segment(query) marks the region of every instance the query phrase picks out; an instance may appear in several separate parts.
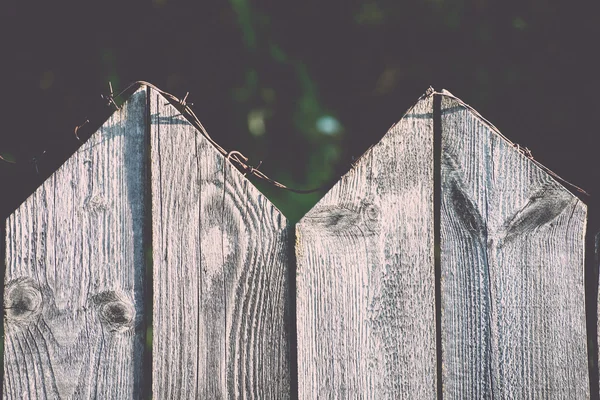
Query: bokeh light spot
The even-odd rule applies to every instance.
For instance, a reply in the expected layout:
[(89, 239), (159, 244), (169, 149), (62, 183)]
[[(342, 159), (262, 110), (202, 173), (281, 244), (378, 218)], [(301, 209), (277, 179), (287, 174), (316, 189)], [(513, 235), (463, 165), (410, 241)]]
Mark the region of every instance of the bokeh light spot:
[(325, 115), (317, 119), (316, 124), (317, 130), (322, 133), (328, 135), (332, 135), (340, 132), (342, 128), (341, 125), (337, 119), (329, 115)]
[(248, 112), (248, 128), (251, 134), (256, 137), (259, 137), (264, 135), (266, 131), (265, 119), (266, 115), (266, 109), (256, 109)]

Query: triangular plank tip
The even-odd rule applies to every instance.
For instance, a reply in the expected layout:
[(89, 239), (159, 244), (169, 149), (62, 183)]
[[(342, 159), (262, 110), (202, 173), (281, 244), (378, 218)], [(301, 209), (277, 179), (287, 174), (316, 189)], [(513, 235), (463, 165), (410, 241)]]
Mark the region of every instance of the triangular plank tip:
[[(287, 223), (287, 219), (253, 183), (223, 154), (223, 149), (213, 140), (208, 135), (199, 121), (196, 123), (184, 113), (179, 112), (176, 107), (186, 102), (175, 104), (173, 99), (169, 99), (161, 90), (146, 82), (141, 81), (133, 84), (119, 96), (124, 101), (119, 108), (113, 110), (93, 132), (85, 137), (79, 137), (81, 144), (65, 157), (65, 161), (49, 174), (45, 181), (51, 180), (54, 175), (64, 168), (70, 158), (90, 150), (100, 143), (115, 138), (111, 132), (115, 130), (118, 124), (122, 125), (128, 119), (132, 118), (133, 113), (139, 113), (138, 118), (142, 121), (148, 114), (150, 118), (149, 123), (164, 123), (188, 125), (194, 129), (200, 141), (205, 142), (226, 161), (232, 174), (236, 175), (250, 186), (252, 191), (256, 191), (270, 203), (284, 219), (283, 223)], [(151, 110), (146, 110), (147, 107), (152, 107), (149, 100), (152, 95), (155, 99), (159, 98), (163, 106), (172, 110), (168, 120)], [(119, 136), (134, 134), (147, 134), (146, 130), (132, 130), (131, 133), (122, 134)], [(21, 201), (21, 205), (45, 184), (41, 183), (25, 200)], [(139, 123), (140, 128), (146, 125), (146, 121)], [(230, 154), (239, 154), (237, 151)], [(155, 106), (159, 101), (154, 101)]]
[(476, 121), (487, 128), (487, 133), (495, 136), (506, 145), (506, 151), (516, 154), (525, 161), (549, 176), (561, 188), (575, 198), (584, 198), (589, 195), (586, 191), (564, 179), (534, 158), (531, 150), (512, 141), (507, 137), (492, 123), (483, 116), (474, 108), (456, 96), (446, 89), (444, 89), (438, 94), (442, 97), (441, 108), (442, 115), (462, 110), (470, 115), (474, 121)]
[[(344, 184), (358, 175), (367, 173), (365, 169), (370, 167), (366, 164), (372, 163), (373, 157), (387, 159), (388, 165), (397, 168), (409, 168), (414, 163), (406, 158), (408, 154), (415, 151), (419, 153), (423, 151), (432, 157), (433, 135), (433, 97), (435, 90), (430, 86), (425, 92), (405, 113), (398, 122), (392, 125), (381, 139), (369, 148), (353, 162), (350, 170), (344, 174), (312, 209), (307, 212), (300, 222), (316, 213), (320, 213), (319, 209), (327, 206), (330, 197), (338, 195)], [(369, 177), (363, 177), (363, 179), (373, 179), (374, 174)], [(385, 175), (385, 171), (381, 169), (380, 174)], [(421, 143), (421, 150), (416, 149)], [(378, 153), (374, 157), (373, 153)]]
[[(236, 151), (232, 151), (224, 155), (225, 150), (219, 146), (215, 140), (211, 137), (199, 121), (195, 121), (185, 113), (180, 112), (172, 100), (168, 98), (156, 88), (148, 86), (148, 91), (150, 98), (150, 116), (151, 124), (181, 125), (193, 130), (195, 139), (199, 144), (208, 148), (214, 156), (219, 157), (227, 166), (227, 174), (232, 174), (248, 188), (249, 194), (265, 200), (282, 217), (282, 224), (287, 224), (287, 220), (283, 213), (245, 176), (232, 162), (229, 157), (240, 153)], [(194, 147), (191, 142), (188, 151)]]
[[(145, 106), (146, 92), (144, 87), (140, 87), (127, 96), (125, 101), (119, 108), (112, 111), (87, 138), (82, 138), (76, 135), (80, 142), (78, 146), (67, 155), (63, 162), (50, 172), (41, 184), (31, 191), (29, 195), (15, 208), (14, 213), (34, 196), (36, 192), (43, 190), (43, 186), (48, 184), (53, 180), (55, 175), (68, 168), (73, 168), (73, 163), (68, 161), (79, 154), (81, 154), (93, 152), (95, 147), (104, 142), (112, 140), (119, 136), (122, 137), (132, 134), (143, 135), (143, 117), (145, 114)], [(136, 120), (140, 129), (128, 129), (126, 133), (115, 133), (125, 124), (127, 119)], [(132, 117), (134, 113), (138, 113), (138, 117)]]

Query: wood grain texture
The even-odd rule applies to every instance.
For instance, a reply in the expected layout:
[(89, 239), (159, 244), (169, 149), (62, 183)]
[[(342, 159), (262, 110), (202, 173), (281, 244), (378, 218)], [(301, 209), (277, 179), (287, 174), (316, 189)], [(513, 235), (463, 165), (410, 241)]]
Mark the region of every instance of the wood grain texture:
[(442, 97), (441, 255), (443, 399), (468, 398), (522, 398), (583, 399), (589, 397), (589, 382), (587, 364), (584, 283), (584, 242), (587, 207), (505, 140), (488, 128), (478, 117), (451, 98)]
[(138, 398), (140, 393), (144, 331), (143, 316), (143, 293), (144, 257), (143, 246), (145, 179), (145, 129), (146, 92), (142, 89), (133, 94), (124, 107), (118, 111), (6, 220), (5, 332), (4, 379), (4, 399), (55, 399)]
[(157, 92), (151, 91), (151, 133), (154, 284), (153, 333), (153, 396), (158, 399), (184, 399), (191, 398), (214, 399), (232, 398), (285, 399), (290, 397), (289, 340), (285, 319), (288, 315), (288, 245), (289, 230), (284, 216)]
[(298, 377), (299, 399), (350, 398), (375, 399), (436, 399), (436, 361), (433, 212), (433, 133), (432, 100), (430, 96), (422, 100), (374, 146), (364, 154), (351, 171), (347, 173), (299, 223), (296, 228), (297, 286)]

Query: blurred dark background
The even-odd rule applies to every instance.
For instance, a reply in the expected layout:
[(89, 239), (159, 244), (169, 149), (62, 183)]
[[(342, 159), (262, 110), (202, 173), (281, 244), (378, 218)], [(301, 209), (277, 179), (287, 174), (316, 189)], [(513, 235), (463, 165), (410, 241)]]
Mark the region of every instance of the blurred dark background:
[[(430, 85), (447, 89), (470, 104), (512, 140), (531, 149), (535, 158), (569, 181), (598, 194), (599, 178), (597, 137), (599, 124), (599, 30), (597, 1), (530, 0), (508, 1), (471, 0), (271, 1), (260, 0), (200, 1), (173, 0), (28, 2), (4, 1), (0, 6), (2, 38), (2, 123), (0, 127), (0, 156), (18, 164), (0, 163), (0, 210), (5, 217), (78, 146), (72, 130), (102, 104), (99, 94), (107, 92), (109, 80), (117, 92), (134, 80), (147, 80), (181, 98), (190, 90), (189, 102), (211, 135), (225, 148), (242, 151), (255, 164), (263, 160), (262, 171), (290, 186), (308, 189), (334, 180), (350, 168), (350, 163), (383, 135)], [(259, 186), (293, 222), (302, 216), (323, 194), (299, 195)]]

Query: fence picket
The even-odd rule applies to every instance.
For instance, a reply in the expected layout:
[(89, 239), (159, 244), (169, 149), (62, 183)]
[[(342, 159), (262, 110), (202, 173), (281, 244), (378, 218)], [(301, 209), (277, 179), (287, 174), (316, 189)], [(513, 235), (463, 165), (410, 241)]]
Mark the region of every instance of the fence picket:
[(409, 398), (436, 399), (436, 361), (433, 208), (433, 130), (432, 97), (422, 100), (372, 148), (362, 156), (353, 169), (341, 179), (297, 225), (297, 289), (298, 373), (299, 399), (338, 398)]
[(53, 175), (36, 190), (6, 221), (6, 235), (4, 395), (7, 399), (48, 398), (134, 398), (140, 395), (144, 336), (143, 289), (144, 265), (143, 238), (145, 147), (144, 143), (146, 92), (140, 89)]
[(290, 397), (289, 336), (285, 322), (288, 315), (288, 225), (282, 214), (172, 106), (157, 91), (151, 90), (151, 124), (154, 299), (153, 346), (153, 393), (155, 398), (232, 398), (285, 399)]
[(443, 393), (444, 399), (463, 398), (563, 398), (580, 399), (590, 397), (587, 364), (584, 284), (584, 241), (586, 217), (586, 206), (519, 151), (493, 131), (474, 114), (451, 97), (442, 97), (442, 163), (441, 260)]

